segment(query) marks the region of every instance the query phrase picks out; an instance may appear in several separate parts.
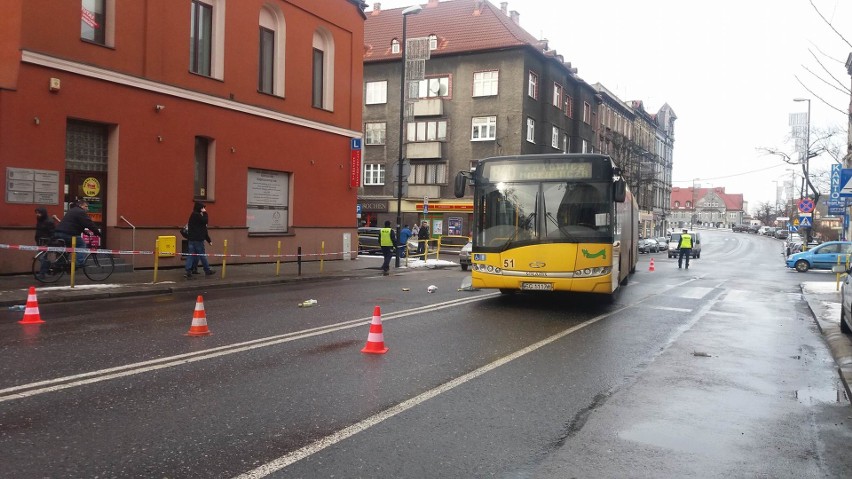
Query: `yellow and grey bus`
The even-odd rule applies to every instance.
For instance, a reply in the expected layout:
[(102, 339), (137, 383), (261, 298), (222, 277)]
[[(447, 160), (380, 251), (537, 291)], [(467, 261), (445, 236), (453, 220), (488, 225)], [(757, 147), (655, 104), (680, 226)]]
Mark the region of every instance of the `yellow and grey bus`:
[(468, 184), (473, 185), (472, 264), (472, 287), (498, 289), (505, 294), (520, 291), (569, 291), (612, 295), (635, 271), (638, 254), (638, 206), (618, 168), (609, 156), (596, 154), (546, 154), (496, 157), (480, 160), (471, 172), (459, 172), (455, 179), (455, 196), (462, 197)]

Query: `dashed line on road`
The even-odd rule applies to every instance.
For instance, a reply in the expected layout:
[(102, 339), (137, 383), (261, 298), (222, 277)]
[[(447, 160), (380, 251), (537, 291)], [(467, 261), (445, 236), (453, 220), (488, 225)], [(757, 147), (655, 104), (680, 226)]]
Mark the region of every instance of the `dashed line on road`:
[(238, 476), (234, 479), (258, 479), (278, 471), (296, 462), (319, 452), (324, 449), (366, 430), (384, 421), (408, 410), (426, 401), (451, 390), (512, 361), (522, 357), (575, 332), (629, 308), (631, 306), (624, 306), (613, 311), (603, 314), (544, 339), (477, 369), (447, 382), (437, 387), (425, 392), (330, 435), (321, 438), (305, 446)]

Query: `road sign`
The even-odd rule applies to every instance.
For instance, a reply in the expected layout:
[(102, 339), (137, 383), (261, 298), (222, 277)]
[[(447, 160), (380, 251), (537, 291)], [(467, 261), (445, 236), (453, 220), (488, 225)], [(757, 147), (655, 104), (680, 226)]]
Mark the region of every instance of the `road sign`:
[(799, 211), (805, 213), (809, 213), (813, 211), (815, 206), (813, 201), (809, 198), (803, 198), (798, 201), (797, 205)]
[(806, 216), (802, 216), (801, 218), (800, 216), (799, 226), (804, 228), (808, 228), (812, 226), (811, 220), (810, 218)]
[(839, 196), (844, 197), (852, 197), (852, 169), (847, 169), (845, 168), (841, 170)]
[(354, 150), (358, 150), (362, 149), (362, 139), (360, 138), (352, 138), (351, 141), (351, 149)]

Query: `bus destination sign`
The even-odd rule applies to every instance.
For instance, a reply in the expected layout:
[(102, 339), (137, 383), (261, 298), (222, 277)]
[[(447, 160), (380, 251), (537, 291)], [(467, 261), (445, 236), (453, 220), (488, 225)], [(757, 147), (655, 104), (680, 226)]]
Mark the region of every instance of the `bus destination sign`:
[(592, 162), (585, 161), (581, 162), (569, 162), (550, 161), (544, 162), (502, 163), (486, 163), (482, 176), (491, 182), (562, 180), (569, 179), (591, 179), (593, 170)]

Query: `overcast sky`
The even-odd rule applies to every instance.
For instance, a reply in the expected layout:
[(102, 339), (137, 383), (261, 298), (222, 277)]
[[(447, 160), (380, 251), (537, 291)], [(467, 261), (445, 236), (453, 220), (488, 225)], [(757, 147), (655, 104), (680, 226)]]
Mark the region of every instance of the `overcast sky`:
[[(536, 37), (549, 39), (549, 46), (579, 69), (579, 76), (589, 83), (600, 82), (623, 100), (642, 100), (651, 113), (667, 102), (679, 117), (675, 125), (673, 186), (690, 187), (696, 178), (701, 186), (725, 187), (727, 193), (743, 193), (751, 211), (761, 202), (776, 202), (776, 183), (791, 179), (790, 166), (758, 149), (770, 148), (794, 154), (788, 123), (789, 114), (808, 110), (805, 102), (794, 102), (792, 98), (811, 98), (811, 130), (841, 128), (844, 136), (837, 141), (845, 145), (850, 82), (844, 64), (852, 48), (821, 20), (811, 1), (842, 36), (852, 44), (852, 0), (717, 0), (711, 3), (680, 0), (608, 0), (557, 2), (550, 0), (509, 0), (507, 9), (518, 11), (521, 26)], [(408, 0), (381, 0), (382, 10), (426, 3)], [(810, 172), (827, 171), (833, 160), (821, 157), (811, 160)], [(819, 64), (823, 64), (841, 84), (839, 85)], [(370, 11), (376, 0), (368, 0)], [(499, 8), (500, 0), (491, 0)]]

